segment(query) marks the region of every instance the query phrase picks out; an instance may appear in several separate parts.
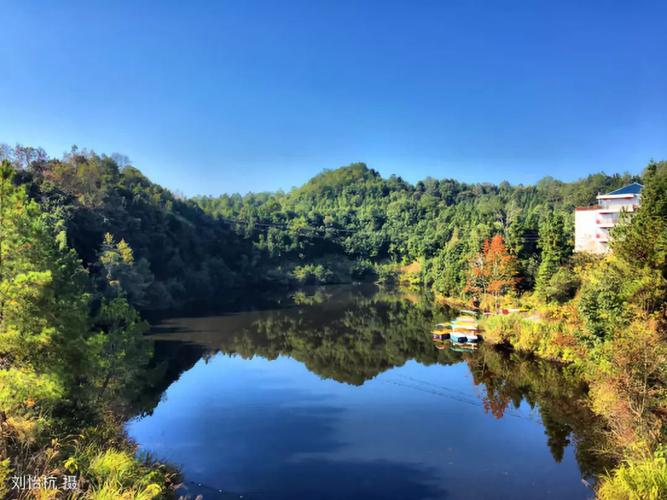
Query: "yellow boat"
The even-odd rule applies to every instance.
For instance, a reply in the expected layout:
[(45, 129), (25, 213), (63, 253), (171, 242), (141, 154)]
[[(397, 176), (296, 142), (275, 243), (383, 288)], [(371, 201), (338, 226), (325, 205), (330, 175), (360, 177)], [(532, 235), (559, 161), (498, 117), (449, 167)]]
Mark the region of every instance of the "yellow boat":
[(444, 323), (437, 323), (432, 331), (433, 340), (444, 340), (449, 338), (450, 336), (451, 329), (449, 325)]

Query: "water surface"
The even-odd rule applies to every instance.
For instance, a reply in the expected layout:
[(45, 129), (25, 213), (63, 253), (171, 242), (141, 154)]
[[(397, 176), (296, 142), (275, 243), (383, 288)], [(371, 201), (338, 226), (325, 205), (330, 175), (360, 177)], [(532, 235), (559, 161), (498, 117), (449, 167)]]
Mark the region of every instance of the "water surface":
[(128, 431), (144, 450), (181, 467), (186, 481), (185, 491), (211, 498), (303, 499), (590, 498), (592, 493), (585, 483), (600, 465), (590, 452), (600, 425), (583, 404), (584, 386), (557, 366), (486, 348), (473, 353), (436, 349), (430, 338), (430, 326), (456, 313), (421, 297), (379, 291), (365, 287), (334, 287), (280, 295), (270, 300), (250, 300), (223, 314), (165, 319), (153, 328), (158, 358), (163, 361), (165, 390), (159, 403), (145, 415), (128, 422)]

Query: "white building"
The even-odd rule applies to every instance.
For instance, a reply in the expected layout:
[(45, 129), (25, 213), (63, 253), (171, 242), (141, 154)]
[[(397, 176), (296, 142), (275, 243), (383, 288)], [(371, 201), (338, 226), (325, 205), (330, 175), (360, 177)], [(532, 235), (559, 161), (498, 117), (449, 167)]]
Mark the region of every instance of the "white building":
[(602, 254), (609, 251), (610, 231), (618, 222), (622, 212), (632, 212), (636, 211), (640, 203), (642, 185), (638, 183), (633, 183), (609, 193), (597, 195), (598, 206), (575, 208), (575, 251)]

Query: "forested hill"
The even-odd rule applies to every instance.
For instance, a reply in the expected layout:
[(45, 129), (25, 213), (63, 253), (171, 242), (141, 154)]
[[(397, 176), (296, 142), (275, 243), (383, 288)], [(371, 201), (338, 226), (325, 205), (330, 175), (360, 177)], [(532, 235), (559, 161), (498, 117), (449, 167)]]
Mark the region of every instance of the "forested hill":
[[(1, 148), (2, 157), (10, 159), (17, 173), (15, 181), (27, 185), (30, 195), (65, 225), (69, 240), (93, 275), (106, 275), (122, 282), (133, 304), (145, 309), (177, 307), (189, 301), (220, 296), (230, 289), (264, 282), (283, 283), (333, 282), (354, 279), (377, 279), (392, 265), (420, 262), (419, 281), (445, 294), (460, 293), (464, 284), (466, 263), (480, 248), (484, 240), (497, 233), (503, 234), (510, 251), (518, 258), (521, 287), (531, 288), (538, 274), (543, 248), (540, 237), (560, 256), (571, 253), (573, 234), (573, 207), (593, 203), (597, 193), (612, 190), (639, 178), (628, 175), (595, 174), (568, 184), (547, 177), (534, 186), (468, 184), (449, 179), (426, 179), (413, 185), (396, 176), (385, 178), (361, 163), (321, 173), (301, 187), (285, 192), (182, 199), (149, 180), (120, 156), (111, 157), (74, 149), (61, 159), (48, 158), (42, 150), (17, 146)], [(133, 252), (133, 266), (124, 266), (120, 263), (99, 263), (107, 232), (115, 243), (123, 240)]]
[(208, 213), (235, 227), (238, 234), (250, 239), (274, 262), (300, 262), (304, 264), (291, 270), (298, 277), (325, 281), (333, 275), (331, 254), (343, 255), (354, 262), (351, 273), (357, 277), (376, 271), (378, 262), (410, 263), (421, 261), (420, 282), (446, 294), (458, 294), (464, 286), (466, 265), (471, 256), (478, 252), (484, 240), (495, 234), (502, 233), (511, 252), (519, 258), (521, 286), (531, 288), (539, 270), (541, 253), (546, 245), (540, 245), (540, 238), (548, 239), (556, 252), (564, 258), (573, 251), (573, 210), (575, 206), (594, 204), (597, 193), (610, 191), (640, 178), (628, 174), (618, 175), (594, 174), (575, 182), (565, 183), (548, 177), (531, 186), (500, 184), (467, 184), (451, 179), (440, 180), (428, 178), (413, 185), (396, 176), (385, 179), (364, 164), (357, 164), (321, 173), (302, 186), (287, 193), (235, 195), (195, 198), (196, 202)]
[[(17, 146), (2, 149), (3, 155), (11, 160), (16, 172), (15, 181), (27, 185), (29, 194), (48, 212), (64, 223), (68, 239), (94, 277), (107, 277), (120, 282), (134, 305), (144, 309), (168, 308), (181, 305), (190, 300), (207, 297), (222, 290), (246, 284), (250, 275), (251, 243), (239, 237), (225, 225), (206, 214), (192, 201), (180, 198), (146, 178), (138, 169), (125, 164), (124, 160), (74, 149), (61, 159), (49, 159), (42, 150)], [(127, 262), (100, 263), (99, 258), (104, 249), (104, 238), (108, 232), (116, 243), (124, 239), (131, 250)]]

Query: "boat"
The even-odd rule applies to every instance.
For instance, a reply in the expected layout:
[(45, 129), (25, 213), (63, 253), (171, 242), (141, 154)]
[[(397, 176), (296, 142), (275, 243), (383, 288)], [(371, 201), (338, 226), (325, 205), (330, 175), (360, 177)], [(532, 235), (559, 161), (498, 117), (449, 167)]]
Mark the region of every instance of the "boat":
[(479, 331), (478, 324), (477, 320), (469, 316), (458, 316), (451, 324), (453, 330), (461, 330), (473, 333)]
[(473, 310), (463, 309), (462, 308), (459, 312), (463, 314), (477, 316), (478, 314), (478, 312)]
[(452, 329), (455, 330), (470, 332), (474, 333), (479, 331), (477, 324), (465, 324), (453, 323), (452, 325)]
[(478, 347), (477, 344), (472, 344), (466, 343), (468, 344), (458, 344), (454, 347), (451, 347), (451, 350), (456, 352), (465, 353), (469, 353), (474, 351)]
[(460, 343), (464, 343), (468, 342), (468, 336), (469, 334), (464, 332), (458, 331), (452, 331), (450, 334), (450, 339), (455, 342)]
[(444, 331), (439, 332), (437, 331), (433, 331), (432, 334), (432, 339), (435, 341), (445, 340), (449, 339), (451, 335), (450, 332)]
[(477, 333), (470, 331), (452, 331), (450, 334), (450, 339), (455, 342), (460, 343), (480, 343), (481, 339)]
[(469, 316), (458, 316), (457, 318), (452, 321), (454, 322), (477, 324), (477, 319), (473, 317)]
[(444, 323), (437, 323), (432, 331), (432, 336), (433, 340), (445, 340), (450, 338), (450, 330), (451, 332), (450, 326)]

